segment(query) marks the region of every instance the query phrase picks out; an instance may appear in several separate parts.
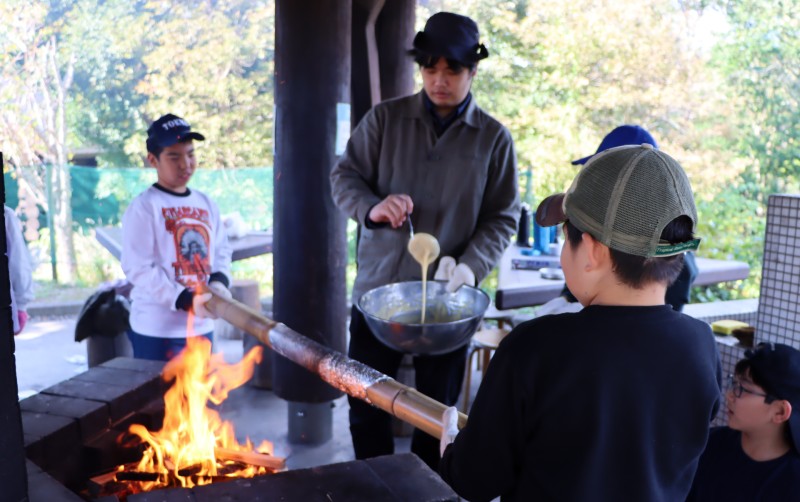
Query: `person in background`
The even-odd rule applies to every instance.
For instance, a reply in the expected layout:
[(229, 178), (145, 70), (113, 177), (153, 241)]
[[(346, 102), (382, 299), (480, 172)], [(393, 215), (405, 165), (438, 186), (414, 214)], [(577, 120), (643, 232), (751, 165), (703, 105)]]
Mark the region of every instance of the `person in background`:
[(4, 205), (5, 225), (7, 244), (7, 253), (11, 291), (13, 330), (15, 335), (22, 332), (28, 320), (27, 306), (34, 298), (32, 271), (32, 261), (22, 233), (21, 224), (14, 210)]
[(664, 302), (666, 288), (680, 272), (684, 251), (700, 246), (694, 235), (698, 217), (688, 177), (675, 159), (647, 144), (609, 149), (588, 160), (566, 193), (549, 196), (539, 205), (536, 216), (541, 226), (564, 225), (565, 242), (560, 258), (567, 285), (584, 307), (580, 312), (540, 317), (516, 326), (499, 345), (481, 383), (466, 425), (452, 441), (455, 411), (451, 406), (443, 417), (446, 432), (440, 445), (444, 450), (439, 472), (460, 496), (472, 501), (490, 500), (500, 495), (503, 501), (553, 500), (598, 501), (678, 501), (686, 498), (709, 433), (709, 424), (721, 404), (721, 368), (715, 340), (709, 325), (678, 312)]
[[(204, 193), (187, 186), (197, 166), (194, 141), (204, 141), (204, 136), (192, 130), (186, 121), (172, 114), (159, 117), (148, 129), (147, 148), (147, 161), (156, 169), (158, 181), (135, 198), (128, 207), (123, 217), (123, 241), (121, 263), (127, 279), (132, 284), (129, 338), (136, 358), (166, 361), (177, 355), (186, 345), (187, 336), (203, 336), (212, 341), (213, 322), (204, 305), (211, 297), (210, 293), (198, 294), (197, 286), (206, 285), (222, 296), (229, 297), (231, 250), (217, 204)], [(194, 314), (193, 325), (189, 323), (190, 313)]]
[[(515, 231), (519, 212), (516, 160), (511, 133), (479, 107), (470, 89), (480, 61), (488, 56), (488, 50), (480, 43), (477, 25), (471, 18), (443, 11), (428, 18), (423, 32), (416, 33), (410, 53), (419, 67), (423, 89), (416, 94), (379, 103), (369, 111), (354, 130), (345, 151), (331, 172), (332, 195), (336, 205), (361, 226), (356, 258), (358, 270), (353, 289), (353, 308), (351, 314), (349, 356), (387, 375), (395, 377), (404, 354), (386, 347), (374, 336), (356, 305), (361, 296), (371, 289), (396, 282), (421, 279), (421, 267), (408, 253), (409, 229), (406, 219), (412, 219), (415, 232), (426, 232), (437, 238), (443, 256), (436, 265), (433, 279), (446, 280), (450, 292), (463, 285), (476, 286), (497, 263)], [(432, 398), (452, 406), (458, 398), (466, 366), (466, 346), (443, 355), (414, 357), (416, 389)], [(357, 460), (392, 453), (394, 448), (390, 415), (358, 399), (350, 398), (350, 428)], [(439, 461), (438, 440), (415, 429), (410, 449), (435, 470)]]
[[(654, 137), (644, 128), (638, 125), (621, 125), (610, 132), (605, 136), (594, 154), (572, 161), (572, 165), (583, 165), (594, 156), (610, 148), (626, 145), (632, 145), (649, 144), (657, 148), (657, 143)], [(677, 311), (682, 311), (685, 304), (689, 302), (691, 287), (698, 273), (695, 257), (693, 252), (685, 252), (684, 257), (684, 265), (675, 281), (668, 286), (665, 296), (666, 303), (670, 305)], [(577, 300), (565, 285), (559, 297), (549, 301), (538, 309), (536, 315), (540, 316), (555, 313), (570, 312), (581, 310)]]
[(800, 495), (800, 351), (787, 345), (776, 343), (762, 343), (754, 350), (746, 352), (745, 357), (736, 364), (734, 375), (730, 376), (725, 398), (729, 426), (713, 428), (700, 462), (688, 500), (692, 502), (739, 501), (757, 502), (797, 500)]

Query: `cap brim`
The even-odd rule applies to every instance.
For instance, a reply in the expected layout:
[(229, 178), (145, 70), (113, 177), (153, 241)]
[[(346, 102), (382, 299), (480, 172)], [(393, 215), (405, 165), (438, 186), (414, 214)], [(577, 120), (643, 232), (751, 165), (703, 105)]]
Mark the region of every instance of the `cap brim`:
[(595, 155), (594, 153), (593, 155), (587, 156), (580, 159), (575, 160), (571, 161), (572, 165), (583, 165)]
[(191, 131), (188, 133), (183, 135), (179, 135), (176, 139), (176, 142), (181, 141), (185, 141), (186, 139), (190, 139), (200, 141), (204, 141), (205, 137), (201, 134), (196, 132)]
[(204, 141), (205, 137), (201, 134), (196, 132), (191, 131), (185, 134), (177, 135), (159, 143), (159, 147), (165, 148), (184, 141), (190, 140)]
[(535, 215), (535, 219), (538, 224), (543, 227), (553, 226), (563, 222), (567, 219), (563, 209), (563, 202), (565, 197), (565, 193), (559, 193), (546, 198), (538, 205)]

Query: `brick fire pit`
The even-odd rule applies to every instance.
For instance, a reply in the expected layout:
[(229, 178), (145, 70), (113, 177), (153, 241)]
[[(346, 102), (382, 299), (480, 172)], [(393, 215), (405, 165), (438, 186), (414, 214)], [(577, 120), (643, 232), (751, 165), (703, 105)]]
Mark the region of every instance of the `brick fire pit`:
[[(117, 441), (131, 423), (141, 423), (151, 430), (160, 429), (164, 413), (163, 395), (167, 387), (160, 375), (164, 363), (126, 358), (117, 358), (51, 387), (20, 402), (27, 462), (30, 501), (35, 502), (101, 500), (105, 502), (117, 502), (116, 496), (89, 499), (86, 491), (87, 481), (91, 476), (118, 465), (138, 460), (140, 450), (120, 446)], [(173, 488), (132, 495), (126, 499), (131, 502), (168, 501), (201, 501), (300, 500), (304, 501), (371, 500), (400, 500), (435, 501), (458, 500), (457, 496), (441, 479), (413, 454), (408, 453), (360, 461), (347, 462), (235, 480), (187, 489)]]

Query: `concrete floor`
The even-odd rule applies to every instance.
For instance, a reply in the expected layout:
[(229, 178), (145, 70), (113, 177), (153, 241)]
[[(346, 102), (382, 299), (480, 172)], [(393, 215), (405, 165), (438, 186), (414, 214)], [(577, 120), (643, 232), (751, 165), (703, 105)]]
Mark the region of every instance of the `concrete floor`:
[[(290, 443), (288, 439), (288, 403), (271, 392), (246, 385), (233, 391), (220, 410), (223, 418), (233, 423), (240, 443), (248, 436), (256, 445), (265, 439), (273, 442), (276, 455), (285, 457), (289, 469), (302, 468), (354, 460), (348, 425), (348, 405), (346, 395), (332, 402), (332, 438), (322, 444), (314, 445)], [(87, 370), (85, 341), (80, 343), (74, 341), (75, 318), (32, 320), (26, 327), (23, 333), (15, 338), (18, 387), (20, 398), (25, 398), (61, 381)], [(223, 353), (228, 362), (238, 361), (243, 355), (243, 340), (218, 339), (215, 343), (215, 351)], [(411, 437), (397, 437), (395, 443), (397, 453), (409, 451)], [(474, 380), (471, 393), (474, 398), (480, 375), (474, 375), (478, 380)]]

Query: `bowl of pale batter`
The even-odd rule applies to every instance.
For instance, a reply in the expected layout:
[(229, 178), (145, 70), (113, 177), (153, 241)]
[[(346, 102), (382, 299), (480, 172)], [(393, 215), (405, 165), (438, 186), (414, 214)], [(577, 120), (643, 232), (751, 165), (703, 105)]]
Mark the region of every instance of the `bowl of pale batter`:
[(447, 292), (445, 282), (427, 281), (424, 324), (422, 320), (422, 281), (409, 281), (390, 284), (375, 288), (362, 295), (357, 304), (371, 330), (382, 343), (397, 351), (417, 355), (434, 355), (447, 353), (466, 345), (477, 329), (490, 302), (488, 295), (478, 288), (463, 285), (453, 293)]

